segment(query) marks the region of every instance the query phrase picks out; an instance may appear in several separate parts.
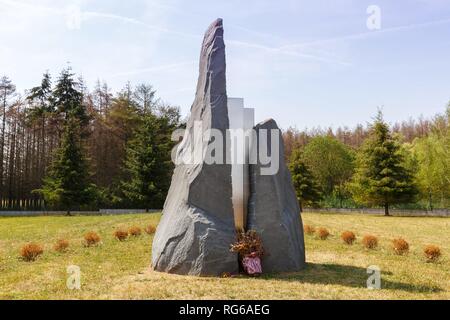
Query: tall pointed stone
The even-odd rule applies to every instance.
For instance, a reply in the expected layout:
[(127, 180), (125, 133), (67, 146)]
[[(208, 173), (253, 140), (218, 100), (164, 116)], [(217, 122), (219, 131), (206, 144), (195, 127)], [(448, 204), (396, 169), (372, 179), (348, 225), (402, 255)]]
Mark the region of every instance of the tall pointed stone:
[[(203, 162), (177, 165), (173, 176), (172, 182), (164, 208), (162, 218), (154, 238), (152, 250), (152, 265), (155, 270), (164, 272), (194, 275), (219, 275), (225, 272), (238, 272), (237, 256), (229, 251), (230, 245), (235, 239), (235, 230), (232, 201), (231, 165), (219, 164), (209, 165)], [(192, 132), (200, 127), (203, 133), (210, 129), (218, 129), (227, 137), (226, 131), (229, 127), (226, 85), (226, 67), (222, 20), (218, 19), (208, 28), (203, 41), (200, 60), (200, 71), (196, 95), (184, 138), (177, 150), (177, 161), (184, 158), (192, 151), (204, 150), (215, 140), (210, 136), (203, 140)], [(226, 142), (222, 140), (225, 154)]]
[[(262, 146), (265, 153), (272, 156), (272, 161), (277, 159), (279, 165), (276, 174), (263, 175), (260, 170), (268, 166), (262, 165), (258, 156), (257, 164), (250, 164), (250, 195), (248, 213), (248, 221), (247, 230), (256, 230), (261, 237), (267, 255), (262, 260), (263, 271), (268, 273), (300, 271), (305, 265), (305, 254), (303, 230), (299, 205), (297, 200), (290, 173), (285, 163), (284, 156), (284, 146), (281, 132), (274, 120), (269, 120), (259, 124), (255, 127), (256, 139), (251, 145), (259, 153)], [(271, 130), (278, 132), (277, 140), (271, 141)], [(262, 139), (260, 134), (267, 135), (267, 139)], [(276, 154), (275, 143), (279, 146)], [(267, 148), (262, 145), (267, 140)], [(278, 157), (273, 159), (274, 154)], [(255, 152), (253, 148), (251, 154)]]

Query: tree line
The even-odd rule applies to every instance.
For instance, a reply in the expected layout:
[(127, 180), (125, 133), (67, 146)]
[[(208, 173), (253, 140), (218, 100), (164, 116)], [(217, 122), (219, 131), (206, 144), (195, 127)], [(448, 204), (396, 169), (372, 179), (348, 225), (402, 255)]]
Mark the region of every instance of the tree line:
[[(82, 80), (67, 67), (54, 80), (47, 71), (38, 85), (19, 95), (13, 82), (6, 76), (0, 77), (0, 210), (80, 210), (104, 208), (162, 208), (169, 187), (173, 170), (171, 151), (174, 145), (170, 138), (175, 129), (183, 127), (179, 108), (168, 105), (158, 98), (151, 84), (140, 84), (133, 87), (128, 82), (120, 92), (113, 93), (106, 83), (98, 83), (90, 91)], [(381, 111), (367, 126), (358, 125), (353, 129), (348, 128), (299, 130), (290, 128), (284, 132), (285, 156), (290, 168), (301, 207), (383, 207), (388, 215), (390, 207), (430, 209), (450, 207), (450, 105), (444, 114), (440, 114), (431, 119), (410, 120), (390, 126), (384, 121)]]
[(450, 103), (445, 113), (437, 115), (431, 120), (421, 118), (417, 121), (412, 120), (391, 126), (385, 122), (381, 110), (366, 128), (359, 124), (353, 131), (347, 128), (329, 129), (317, 129), (301, 131), (291, 128), (284, 133), (286, 156), (291, 172), (299, 201), (302, 206), (351, 208), (362, 207), (383, 207), (387, 216), (391, 207), (414, 209), (450, 208)]
[(82, 78), (77, 78), (70, 68), (65, 68), (54, 81), (49, 73), (45, 73), (40, 84), (20, 95), (11, 80), (4, 75), (0, 81), (0, 209), (33, 210), (83, 210), (103, 207), (114, 208), (161, 208), (170, 184), (172, 170), (170, 152), (174, 145), (171, 139), (171, 133), (182, 125), (179, 108), (168, 105), (156, 97), (156, 93), (150, 84), (142, 84), (132, 87), (129, 83), (120, 91), (113, 94), (107, 84), (98, 82), (93, 90), (89, 91)]

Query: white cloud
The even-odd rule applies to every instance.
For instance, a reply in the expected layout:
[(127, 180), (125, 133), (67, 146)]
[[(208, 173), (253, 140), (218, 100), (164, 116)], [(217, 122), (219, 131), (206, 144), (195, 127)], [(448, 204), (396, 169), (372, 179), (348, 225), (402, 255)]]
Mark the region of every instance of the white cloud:
[(321, 39), (314, 41), (299, 43), (295, 43), (283, 46), (278, 49), (282, 50), (318, 46), (326, 44), (349, 41), (354, 40), (363, 40), (371, 37), (378, 36), (385, 34), (404, 31), (408, 31), (416, 29), (431, 27), (450, 23), (450, 17), (449, 19), (445, 19), (413, 24), (393, 27), (383, 28), (379, 30), (366, 32), (347, 35), (331, 38), (325, 39)]
[(255, 49), (263, 51), (269, 54), (273, 54), (277, 55), (279, 54), (308, 60), (312, 60), (317, 62), (333, 64), (337, 64), (343, 66), (350, 66), (351, 63), (334, 59), (328, 58), (322, 55), (296, 51), (288, 48), (290, 47), (271, 47), (259, 44), (247, 42), (232, 40), (228, 40), (227, 43), (233, 45)]
[(113, 77), (125, 77), (151, 73), (169, 70), (178, 69), (182, 67), (188, 66), (192, 66), (196, 64), (196, 61), (188, 61), (186, 62), (176, 63), (164, 65), (160, 65), (151, 67), (136, 69), (138, 70), (125, 71), (117, 73), (110, 75)]
[[(13, 14), (16, 16), (34, 16), (38, 15), (57, 16), (61, 16), (66, 18), (66, 25), (68, 29), (80, 29), (82, 21), (85, 21), (91, 19), (107, 19), (119, 21), (123, 23), (139, 26), (151, 30), (164, 33), (169, 33), (181, 36), (199, 37), (200, 36), (171, 30), (158, 25), (154, 25), (143, 22), (137, 19), (106, 12), (88, 11), (83, 11), (79, 4), (71, 4), (63, 8), (56, 6), (51, 6), (39, 5), (30, 2), (6, 0), (0, 0), (0, 4), (6, 5), (12, 9), (16, 9)], [(170, 8), (169, 6), (160, 5), (154, 2), (148, 4), (150, 5), (165, 9)]]
[(162, 33), (167, 33), (176, 35), (184, 37), (190, 37), (199, 38), (199, 35), (195, 35), (187, 33), (176, 31), (171, 30), (157, 25), (153, 25), (140, 21), (140, 20), (123, 16), (109, 13), (86, 11), (82, 13), (83, 20), (94, 19), (106, 19), (115, 20), (126, 24), (130, 24), (145, 28), (154, 31)]

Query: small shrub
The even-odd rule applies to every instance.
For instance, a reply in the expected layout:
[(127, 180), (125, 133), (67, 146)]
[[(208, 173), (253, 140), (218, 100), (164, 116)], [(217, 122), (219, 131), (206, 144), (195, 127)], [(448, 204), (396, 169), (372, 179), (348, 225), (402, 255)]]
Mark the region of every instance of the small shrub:
[(353, 232), (349, 231), (346, 231), (341, 234), (341, 238), (346, 244), (351, 245), (355, 242), (356, 238), (355, 234)]
[(309, 235), (313, 235), (315, 232), (316, 231), (314, 227), (310, 225), (305, 224), (304, 227), (304, 232)]
[(365, 248), (366, 247), (368, 249), (375, 249), (378, 245), (378, 240), (376, 236), (370, 235), (365, 235), (362, 241)]
[(57, 241), (54, 247), (54, 250), (61, 253), (66, 251), (69, 246), (69, 242), (68, 241), (64, 239), (61, 239)]
[(326, 240), (329, 236), (330, 235), (329, 231), (325, 228), (320, 228), (317, 230), (317, 234), (319, 238), (319, 239), (324, 240)]
[(85, 241), (85, 245), (88, 246), (88, 247), (97, 245), (101, 240), (100, 236), (97, 233), (93, 232), (88, 232), (84, 237)]
[(150, 225), (145, 228), (145, 232), (150, 235), (154, 234), (156, 231), (156, 227), (152, 226), (154, 225)]
[(428, 262), (433, 262), (437, 261), (440, 257), (441, 255), (441, 251), (439, 247), (434, 245), (429, 245), (424, 248), (424, 253), (426, 258)]
[(118, 230), (114, 232), (114, 236), (117, 240), (121, 241), (121, 242), (126, 240), (128, 237), (128, 232), (126, 231), (120, 230)]
[(408, 253), (409, 249), (409, 245), (408, 242), (401, 238), (397, 239), (395, 239), (391, 242), (393, 243), (393, 248), (396, 254), (401, 255)]
[(24, 260), (30, 262), (30, 261), (34, 261), (38, 258), (37, 257), (43, 254), (43, 247), (38, 244), (34, 243), (30, 243), (25, 245), (21, 248), (20, 254)]
[(142, 233), (142, 232), (141, 228), (137, 227), (138, 226), (135, 226), (131, 227), (128, 231), (129, 235), (132, 236), (137, 237), (141, 235)]

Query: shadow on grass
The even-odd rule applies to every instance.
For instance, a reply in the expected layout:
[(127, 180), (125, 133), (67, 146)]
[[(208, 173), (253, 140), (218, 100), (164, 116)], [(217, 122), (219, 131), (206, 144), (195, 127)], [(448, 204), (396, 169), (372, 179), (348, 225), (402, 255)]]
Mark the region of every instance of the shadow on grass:
[[(370, 275), (365, 268), (344, 265), (332, 264), (320, 264), (308, 263), (306, 267), (303, 271), (296, 273), (272, 274), (265, 275), (258, 279), (272, 279), (293, 282), (300, 282), (313, 284), (336, 285), (358, 288), (367, 288), (367, 280)], [(443, 291), (441, 287), (411, 284), (409, 284), (387, 280), (383, 277), (387, 275), (392, 275), (393, 272), (381, 271), (382, 280), (381, 281), (381, 288), (391, 290), (399, 290), (416, 293), (434, 293)]]

